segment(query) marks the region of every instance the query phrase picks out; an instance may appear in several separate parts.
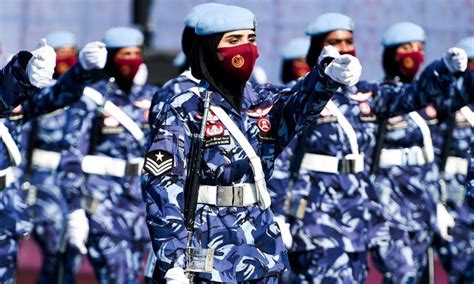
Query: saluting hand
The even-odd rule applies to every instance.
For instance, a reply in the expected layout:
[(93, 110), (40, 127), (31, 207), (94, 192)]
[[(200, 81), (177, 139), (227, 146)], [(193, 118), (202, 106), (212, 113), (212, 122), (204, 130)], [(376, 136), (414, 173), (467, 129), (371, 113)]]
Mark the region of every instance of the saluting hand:
[(30, 83), (34, 86), (38, 88), (43, 88), (48, 86), (52, 83), (55, 65), (56, 65), (56, 54), (53, 48), (47, 45), (46, 39), (41, 39), (37, 49), (31, 52), (33, 56), (29, 61), (27, 67), (27, 73)]
[(107, 58), (107, 50), (103, 42), (95, 41), (96, 42), (91, 42), (85, 45), (83, 49), (79, 52), (79, 61), (82, 67), (86, 70), (99, 69), (103, 69), (105, 66)]

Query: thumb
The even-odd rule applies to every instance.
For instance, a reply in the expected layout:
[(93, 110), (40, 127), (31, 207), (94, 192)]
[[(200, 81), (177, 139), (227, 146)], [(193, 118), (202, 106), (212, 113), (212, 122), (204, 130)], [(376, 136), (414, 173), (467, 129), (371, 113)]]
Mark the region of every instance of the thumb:
[(77, 243), (75, 244), (80, 253), (83, 255), (87, 254), (87, 248), (83, 242), (77, 241), (79, 242), (75, 242)]
[(45, 38), (44, 38), (40, 39), (40, 40), (38, 44), (38, 48), (47, 46), (47, 42)]

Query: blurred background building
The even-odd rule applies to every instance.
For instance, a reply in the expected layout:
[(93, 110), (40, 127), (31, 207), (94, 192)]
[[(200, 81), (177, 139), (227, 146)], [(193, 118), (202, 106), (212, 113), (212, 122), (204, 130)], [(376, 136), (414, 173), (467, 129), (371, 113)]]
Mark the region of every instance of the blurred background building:
[[(292, 38), (303, 36), (306, 26), (318, 15), (328, 12), (338, 12), (346, 14), (355, 20), (356, 51), (363, 65), (363, 79), (378, 80), (382, 75), (380, 41), (383, 31), (390, 25), (399, 21), (411, 21), (424, 27), (427, 33), (426, 57), (427, 62), (440, 57), (445, 50), (464, 37), (474, 35), (474, 0), (317, 0), (216, 0), (215, 2), (239, 5), (250, 9), (257, 15), (258, 21), (257, 31), (260, 54), (258, 64), (264, 68), (271, 82), (279, 83), (280, 53), (282, 46)], [(81, 44), (94, 40), (100, 40), (104, 32), (110, 27), (120, 25), (139, 24), (148, 36), (149, 44), (146, 58), (149, 66), (151, 83), (163, 83), (177, 72), (171, 64), (172, 59), (180, 49), (181, 33), (183, 29), (183, 18), (193, 6), (210, 1), (200, 0), (0, 0), (0, 48), (4, 55), (22, 49), (32, 49), (42, 35), (55, 30), (68, 30), (76, 34)]]

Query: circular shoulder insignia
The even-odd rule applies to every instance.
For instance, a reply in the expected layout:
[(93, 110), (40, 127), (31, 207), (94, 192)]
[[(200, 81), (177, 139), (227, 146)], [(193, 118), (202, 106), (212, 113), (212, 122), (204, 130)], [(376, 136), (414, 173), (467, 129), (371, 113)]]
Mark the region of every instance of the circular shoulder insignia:
[(425, 112), (426, 114), (430, 119), (435, 118), (437, 117), (437, 113), (436, 109), (432, 106), (430, 105), (425, 108)]
[(208, 138), (222, 135), (224, 132), (224, 126), (222, 123), (218, 122), (217, 123), (206, 125), (205, 134), (206, 138)]
[(360, 112), (364, 115), (370, 115), (371, 111), (370, 105), (369, 104), (365, 102), (361, 102), (359, 105)]
[(265, 117), (263, 117), (258, 120), (257, 125), (260, 130), (265, 133), (269, 132), (271, 129), (271, 124), (269, 119)]

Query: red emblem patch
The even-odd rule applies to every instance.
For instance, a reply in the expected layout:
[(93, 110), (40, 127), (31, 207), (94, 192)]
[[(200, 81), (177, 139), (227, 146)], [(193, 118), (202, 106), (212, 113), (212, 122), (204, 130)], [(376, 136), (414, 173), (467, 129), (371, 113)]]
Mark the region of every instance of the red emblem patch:
[(437, 113), (436, 109), (432, 106), (427, 106), (425, 109), (425, 111), (426, 115), (430, 118), (435, 118), (437, 117)]
[(115, 119), (115, 118), (111, 116), (106, 114), (104, 117), (104, 126), (109, 127), (116, 127), (120, 125), (119, 121)]
[(205, 137), (208, 138), (223, 135), (224, 131), (224, 126), (223, 124), (218, 122), (218, 123), (207, 125), (206, 124)]
[(261, 117), (257, 123), (258, 128), (263, 132), (266, 133), (270, 131), (271, 129), (271, 124), (268, 118), (264, 117)]
[(371, 113), (371, 109), (368, 103), (364, 102), (363, 102), (359, 104), (359, 108), (362, 114), (365, 115), (369, 115)]

